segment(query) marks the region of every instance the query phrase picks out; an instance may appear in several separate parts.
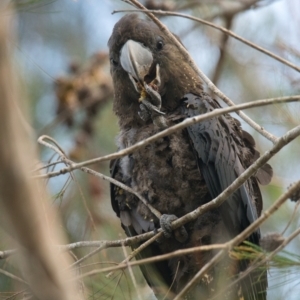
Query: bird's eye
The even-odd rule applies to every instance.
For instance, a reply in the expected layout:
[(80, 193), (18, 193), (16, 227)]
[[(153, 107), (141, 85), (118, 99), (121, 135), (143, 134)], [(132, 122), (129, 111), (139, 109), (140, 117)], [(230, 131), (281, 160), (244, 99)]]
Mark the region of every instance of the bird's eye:
[(112, 58), (110, 58), (110, 61), (113, 66), (117, 66), (118, 64), (118, 62)]
[(162, 50), (164, 45), (162, 41), (158, 41), (157, 44), (157, 48), (158, 50)]

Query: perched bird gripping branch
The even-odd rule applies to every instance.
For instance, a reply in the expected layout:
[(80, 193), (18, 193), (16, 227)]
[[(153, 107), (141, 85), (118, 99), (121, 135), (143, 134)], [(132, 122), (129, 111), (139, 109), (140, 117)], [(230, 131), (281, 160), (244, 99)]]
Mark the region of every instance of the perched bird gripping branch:
[[(162, 216), (159, 220), (136, 196), (113, 185), (111, 187), (111, 203), (127, 235), (132, 236), (157, 229), (162, 227), (165, 234), (163, 238), (155, 242), (142, 252), (140, 257), (149, 257), (191, 247), (225, 242), (233, 238), (258, 218), (262, 209), (262, 198), (258, 183), (268, 184), (272, 176), (272, 168), (268, 165), (264, 166), (225, 201), (221, 206), (202, 215), (197, 219), (172, 232), (170, 224), (175, 218), (180, 217), (215, 198), (226, 188), (249, 166), (259, 157), (254, 140), (250, 134), (242, 130), (239, 121), (227, 114), (188, 127), (161, 139), (127, 156), (112, 162), (111, 167), (111, 175), (144, 196), (151, 205), (161, 212)], [(141, 19), (135, 14), (130, 14), (123, 17), (115, 26), (108, 43), (114, 89), (114, 111), (118, 118), (120, 130), (117, 140), (119, 149), (123, 149), (149, 137), (164, 129), (190, 117), (209, 112), (220, 107), (219, 103), (204, 92), (201, 80), (176, 46), (152, 21)], [(238, 283), (226, 289), (230, 282), (252, 262), (248, 260), (237, 260), (227, 257), (204, 276), (185, 299), (209, 299), (215, 297), (220, 290), (225, 290), (219, 299), (245, 299), (249, 300), (266, 299), (267, 278), (266, 270), (256, 270)], [(217, 251), (205, 251), (173, 258), (141, 267), (144, 276), (158, 298), (172, 299), (214, 255)], [(249, 241), (258, 246), (261, 232), (257, 230), (249, 237)]]

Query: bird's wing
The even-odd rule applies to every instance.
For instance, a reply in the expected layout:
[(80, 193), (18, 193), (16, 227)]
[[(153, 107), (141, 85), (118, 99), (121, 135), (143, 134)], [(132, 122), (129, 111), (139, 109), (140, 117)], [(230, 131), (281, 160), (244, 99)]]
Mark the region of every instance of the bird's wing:
[[(244, 170), (239, 155), (240, 150), (234, 139), (234, 134), (236, 134), (231, 127), (227, 119), (223, 116), (219, 116), (190, 126), (187, 129), (195, 152), (197, 156), (198, 165), (201, 173), (207, 185), (212, 198), (215, 198), (231, 184)], [(257, 213), (255, 203), (250, 192), (249, 186), (245, 183), (223, 203), (221, 209), (224, 221), (234, 234), (238, 234), (250, 224), (257, 219)], [(205, 95), (201, 98), (192, 94), (187, 94), (183, 107), (187, 116), (192, 117), (212, 111), (216, 108), (215, 103), (210, 97)], [(251, 240), (258, 245), (260, 234), (258, 230), (252, 234)]]
[[(121, 221), (121, 224), (127, 236), (132, 237), (145, 232), (153, 230), (153, 222), (149, 222), (142, 218), (140, 214), (137, 211), (137, 207), (131, 204), (135, 201), (130, 201), (131, 205), (127, 205), (129, 197), (136, 197), (113, 184), (110, 184), (111, 204), (113, 209)], [(153, 264), (141, 265), (140, 268), (148, 284), (157, 296), (165, 294), (172, 282), (172, 275), (169, 267), (167, 261), (161, 261)], [(130, 184), (122, 173), (119, 159), (111, 161), (110, 166), (111, 177), (125, 184), (130, 185)], [(156, 243), (153, 243), (136, 256), (137, 259), (142, 259), (156, 256), (162, 254)], [(134, 249), (140, 246), (140, 242), (131, 246)], [(135, 202), (139, 202), (137, 198)], [(166, 289), (163, 288), (165, 285)]]
[[(207, 185), (212, 198), (215, 198), (231, 184), (244, 170), (241, 160), (242, 156), (240, 146), (238, 143), (238, 134), (230, 124), (230, 119), (225, 116), (220, 116), (192, 125), (187, 128), (193, 149), (195, 153), (200, 171)], [(245, 183), (230, 196), (219, 208), (221, 216), (229, 232), (234, 236), (238, 234), (257, 219), (256, 196), (261, 203), (260, 192), (255, 177)], [(251, 300), (266, 299), (267, 275), (265, 271), (256, 270), (241, 282), (244, 299)], [(183, 113), (188, 117), (192, 117), (212, 111), (219, 106), (209, 96), (204, 94), (200, 97), (193, 94), (186, 94), (182, 107)], [(260, 232), (258, 228), (249, 238), (251, 242), (258, 245), (260, 237)], [(240, 271), (246, 269), (248, 261), (240, 261)]]

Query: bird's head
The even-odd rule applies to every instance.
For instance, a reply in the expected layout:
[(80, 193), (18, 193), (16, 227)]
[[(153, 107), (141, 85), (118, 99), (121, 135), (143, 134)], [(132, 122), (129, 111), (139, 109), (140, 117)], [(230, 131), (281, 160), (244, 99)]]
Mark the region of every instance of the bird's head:
[(111, 69), (111, 74), (113, 79), (115, 94), (114, 111), (119, 115), (124, 112), (124, 106), (133, 109), (139, 106), (138, 100), (140, 96), (137, 90), (137, 85), (150, 82), (157, 77), (161, 79), (158, 87), (158, 91), (162, 99), (162, 110), (172, 110), (177, 107), (184, 95), (191, 92), (198, 93), (202, 90), (202, 85), (201, 80), (185, 59), (180, 51), (177, 47), (161, 30), (156, 24), (149, 20), (139, 18), (137, 14), (128, 14), (121, 18), (116, 24), (108, 43), (109, 49)]

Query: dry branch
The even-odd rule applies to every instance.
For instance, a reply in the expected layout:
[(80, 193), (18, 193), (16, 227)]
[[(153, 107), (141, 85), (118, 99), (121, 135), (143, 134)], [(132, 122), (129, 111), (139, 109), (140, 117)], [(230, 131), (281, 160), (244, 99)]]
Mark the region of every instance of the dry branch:
[[(229, 245), (229, 250), (238, 245), (248, 237), (252, 233), (266, 220), (284, 204), (286, 200), (290, 198), (295, 192), (299, 190), (300, 185), (300, 181), (295, 184), (285, 193), (276, 200), (274, 204), (259, 217), (256, 221), (251, 224), (241, 233), (229, 242), (228, 247)], [(218, 262), (220, 261), (222, 257), (226, 254), (226, 250), (222, 250), (209, 261), (194, 277), (182, 290), (173, 300), (179, 300), (200, 280), (202, 276)], [(297, 133), (299, 136), (300, 132), (300, 126), (299, 126), (290, 131), (290, 135)], [(281, 246), (284, 247), (284, 245)]]
[[(120, 182), (112, 178), (100, 173), (93, 170), (85, 167), (81, 167), (80, 169), (84, 172), (95, 176), (114, 184), (115, 185), (133, 194), (143, 202), (145, 206), (147, 206), (152, 213), (159, 219), (161, 217), (161, 213), (157, 210), (149, 203), (147, 201), (145, 198), (131, 188)], [(53, 150), (60, 155), (62, 161), (66, 164), (72, 167), (75, 163), (67, 158), (66, 155), (62, 149), (56, 141), (52, 138), (48, 136), (44, 135), (44, 136), (39, 137), (38, 142), (49, 148)], [(44, 140), (48, 140), (55, 144), (55, 146), (52, 145)]]
[[(300, 67), (281, 57), (264, 48), (257, 45), (241, 37), (230, 30), (224, 27), (215, 24), (205, 20), (181, 13), (165, 11), (156, 10), (138, 9), (136, 10), (118, 10), (113, 12), (113, 13), (124, 12), (140, 12), (147, 13), (150, 17), (150, 13), (158, 15), (171, 16), (176, 16), (192, 20), (219, 30), (225, 34), (232, 37), (237, 40), (269, 56), (287, 66), (293, 69), (298, 72), (300, 72)], [(206, 82), (204, 79), (203, 80)]]
[(171, 134), (181, 129), (183, 129), (193, 124), (215, 117), (238, 110), (245, 109), (273, 104), (293, 102), (300, 100), (300, 95), (294, 95), (296, 96), (291, 96), (258, 100), (251, 102), (246, 103), (220, 109), (216, 109), (212, 112), (206, 114), (191, 118), (187, 118), (182, 122), (166, 129), (148, 138), (137, 143), (130, 147), (124, 149), (120, 151), (101, 157), (89, 160), (79, 163), (74, 163), (70, 166), (63, 168), (58, 171), (51, 172), (41, 175), (34, 176), (34, 178), (49, 178), (54, 177), (65, 174), (81, 167), (104, 161), (113, 160), (127, 155), (132, 153), (137, 150), (161, 138)]
[[(245, 277), (251, 272), (261, 266), (265, 265), (265, 263), (270, 262), (273, 257), (278, 253), (300, 234), (300, 228), (296, 229), (293, 233), (283, 240), (279, 246), (273, 251), (264, 257), (261, 257), (259, 261), (258, 261), (243, 272), (239, 274), (239, 276), (232, 282), (230, 284), (227, 288), (229, 288), (237, 283)], [(220, 291), (215, 297), (210, 300), (212, 300), (216, 298), (224, 291)]]

